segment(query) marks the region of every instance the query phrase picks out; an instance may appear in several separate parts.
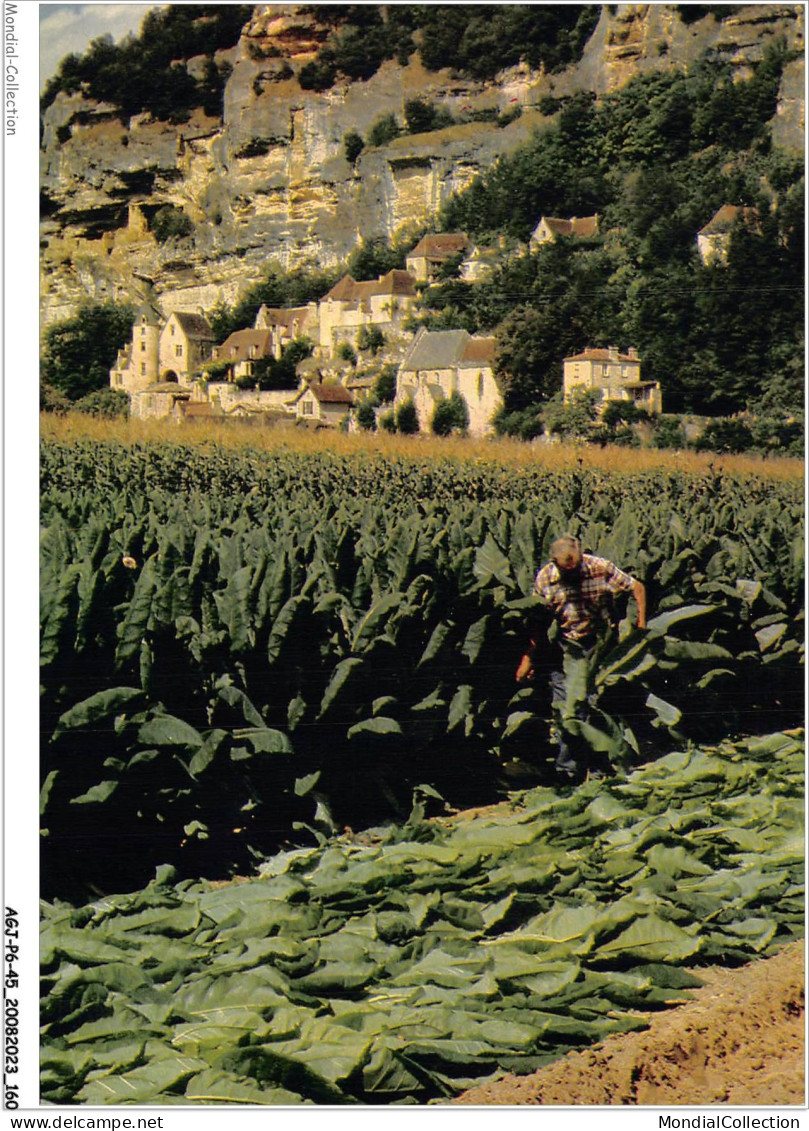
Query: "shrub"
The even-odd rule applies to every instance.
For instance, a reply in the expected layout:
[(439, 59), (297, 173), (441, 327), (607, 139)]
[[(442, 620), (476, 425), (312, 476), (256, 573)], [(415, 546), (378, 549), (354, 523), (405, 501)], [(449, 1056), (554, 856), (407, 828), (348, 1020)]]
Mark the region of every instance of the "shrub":
[(349, 342), (342, 342), (337, 349), (337, 357), (348, 362), (352, 365), (356, 365), (358, 357), (356, 352)]
[(360, 134), (353, 130), (345, 134), (343, 140), (345, 157), (353, 166), (364, 148), (364, 141)]
[(442, 128), (454, 124), (454, 119), (449, 111), (444, 108), (436, 108), (432, 102), (417, 98), (405, 103), (404, 113), (407, 131), (412, 134), (427, 132)]
[(106, 388), (97, 390), (83, 397), (72, 405), (75, 410), (95, 417), (110, 419), (119, 418), (127, 418), (129, 414), (129, 395), (121, 389)]
[(241, 390), (252, 390), (256, 388), (257, 384), (257, 378), (252, 375), (243, 375), (235, 380), (236, 387)]
[(368, 350), (375, 355), (385, 346), (385, 337), (379, 327), (374, 325), (368, 326), (361, 326), (357, 336), (357, 346), (361, 351)]
[(395, 412), (395, 419), (396, 429), (403, 434), (413, 434), (418, 433), (419, 427), (417, 411), (412, 400), (407, 400), (401, 404)]
[(396, 424), (394, 412), (395, 411), (391, 410), (379, 416), (378, 425), (382, 430), (393, 434), (396, 430)]
[(374, 385), (374, 394), (379, 403), (385, 403), (392, 402), (395, 397), (396, 389), (397, 367), (395, 363), (388, 363), (383, 367), (378, 376)]
[(161, 244), (174, 237), (181, 238), (191, 233), (194, 227), (193, 223), (183, 210), (173, 205), (169, 204), (159, 209), (152, 218), (151, 230), (157, 242)]
[(44, 381), (40, 381), (40, 412), (66, 413), (71, 407), (72, 403), (68, 397), (58, 389)]
[(400, 127), (398, 121), (393, 113), (388, 113), (377, 119), (372, 125), (368, 134), (368, 141), (371, 146), (383, 146), (387, 144), (398, 136), (400, 132)]
[(363, 400), (358, 406), (356, 412), (356, 418), (358, 426), (365, 431), (376, 431), (377, 425), (375, 412), (370, 400)]
[(730, 419), (718, 418), (709, 422), (702, 434), (696, 440), (694, 446), (698, 451), (710, 451), (722, 454), (729, 453), (738, 453), (749, 451), (754, 445), (752, 430), (747, 423), (739, 419)]
[(431, 422), (431, 429), (436, 436), (447, 436), (456, 431), (465, 432), (468, 427), (469, 420), (466, 402), (461, 394), (456, 389), (448, 399), (440, 401), (436, 406)]
[(504, 128), (512, 122), (518, 119), (522, 116), (522, 106), (516, 106), (503, 112), (497, 117), (497, 124), (499, 128)]
[(512, 436), (527, 441), (533, 440), (542, 434), (544, 429), (541, 411), (538, 405), (533, 405), (517, 411), (509, 412), (502, 410), (496, 415), (493, 422), (495, 431), (498, 435)]
[(670, 449), (681, 450), (685, 448), (687, 444), (685, 433), (681, 421), (676, 417), (664, 417), (660, 416), (656, 422), (652, 441), (653, 447), (660, 449)]
[(550, 432), (565, 437), (587, 439), (591, 436), (601, 396), (597, 390), (583, 389), (575, 389), (571, 399), (565, 402), (559, 393), (549, 400), (543, 410), (543, 421)]
[(324, 91), (331, 88), (336, 77), (337, 69), (333, 61), (333, 57), (327, 51), (323, 51), (313, 60), (302, 67), (298, 74), (298, 82), (302, 89), (307, 90)]

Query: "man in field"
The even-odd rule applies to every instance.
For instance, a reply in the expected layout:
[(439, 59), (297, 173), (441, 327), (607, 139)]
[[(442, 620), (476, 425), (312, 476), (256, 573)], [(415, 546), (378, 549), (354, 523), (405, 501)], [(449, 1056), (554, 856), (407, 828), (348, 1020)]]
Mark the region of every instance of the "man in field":
[[(588, 669), (600, 644), (606, 643), (615, 632), (614, 599), (621, 594), (631, 594), (637, 603), (637, 627), (646, 628), (646, 593), (644, 585), (606, 559), (583, 553), (578, 539), (565, 533), (551, 545), (551, 561), (536, 574), (534, 590), (555, 621), (558, 642), (561, 647), (561, 665), (557, 660), (551, 665), (550, 680), (553, 710), (560, 718), (556, 770), (564, 780), (581, 780), (593, 767), (592, 752), (580, 737), (572, 742), (576, 729), (575, 721), (586, 721)], [(516, 679), (521, 682), (534, 676), (534, 659), (538, 644), (536, 633), (517, 670)], [(573, 727), (567, 731), (564, 723), (573, 721)]]

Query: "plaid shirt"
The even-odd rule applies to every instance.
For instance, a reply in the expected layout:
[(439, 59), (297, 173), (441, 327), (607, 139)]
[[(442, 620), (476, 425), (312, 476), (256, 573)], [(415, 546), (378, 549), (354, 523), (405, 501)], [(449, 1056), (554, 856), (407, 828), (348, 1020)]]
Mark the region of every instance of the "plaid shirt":
[(547, 603), (559, 623), (562, 636), (565, 641), (587, 642), (609, 619), (613, 596), (621, 592), (631, 592), (635, 580), (608, 560), (583, 553), (579, 573), (571, 579), (565, 578), (555, 563), (551, 561), (539, 571), (534, 582), (534, 592)]

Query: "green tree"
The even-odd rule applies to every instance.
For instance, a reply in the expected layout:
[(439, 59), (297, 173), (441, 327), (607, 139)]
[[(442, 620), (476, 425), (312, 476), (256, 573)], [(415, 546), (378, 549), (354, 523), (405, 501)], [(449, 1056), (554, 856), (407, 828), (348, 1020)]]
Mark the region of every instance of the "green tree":
[(598, 390), (586, 389), (574, 389), (572, 397), (565, 401), (559, 393), (547, 403), (542, 412), (543, 420), (548, 431), (566, 438), (579, 439), (590, 439), (593, 435), (593, 426), (596, 419), (600, 396)]
[(72, 401), (77, 401), (86, 395), (109, 386), (109, 373), (116, 359), (118, 351), (130, 338), (135, 313), (130, 305), (108, 302), (103, 304), (91, 303), (81, 306), (74, 317), (48, 326), (43, 335), (41, 365), (41, 380)]

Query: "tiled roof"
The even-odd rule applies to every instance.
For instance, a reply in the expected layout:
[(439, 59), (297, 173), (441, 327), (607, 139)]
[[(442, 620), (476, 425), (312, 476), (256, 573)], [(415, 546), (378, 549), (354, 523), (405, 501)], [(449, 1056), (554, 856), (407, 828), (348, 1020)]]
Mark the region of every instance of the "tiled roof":
[(354, 297), (354, 290), (356, 283), (352, 276), (347, 274), (340, 279), (327, 293), (323, 299), (333, 299), (341, 301), (351, 301)]
[(185, 333), (189, 337), (201, 340), (206, 340), (215, 341), (215, 336), (207, 320), (203, 315), (181, 311), (175, 311), (174, 313), (178, 322)]
[(184, 407), (184, 415), (187, 417), (206, 417), (214, 415), (213, 406), (210, 402), (188, 402)]
[(565, 357), (563, 361), (610, 361), (631, 362), (640, 365), (640, 358), (626, 354), (616, 353), (604, 348), (589, 348), (578, 354)]
[(146, 393), (171, 394), (180, 397), (188, 398), (191, 394), (191, 389), (176, 382), (165, 381), (152, 383), (132, 395), (139, 396)]
[(700, 231), (699, 235), (721, 234), (729, 232), (741, 215), (741, 221), (750, 224), (756, 224), (759, 217), (758, 210), (752, 207), (744, 207), (726, 204), (721, 207)]
[(353, 404), (353, 398), (349, 390), (340, 384), (327, 384), (319, 382), (313, 382), (303, 386), (289, 403), (296, 403), (307, 391), (311, 392), (320, 403)]
[(549, 217), (541, 217), (537, 228), (544, 222), (548, 229), (555, 235), (570, 236), (575, 236), (579, 238), (589, 238), (598, 234), (598, 214), (587, 217), (573, 217), (568, 219)]
[(264, 358), (272, 353), (272, 334), (266, 330), (254, 330), (246, 329), (233, 332), (222, 344), (215, 347), (215, 355), (218, 360), (240, 360), (252, 357)]
[(374, 280), (356, 281), (349, 275), (345, 276), (323, 297), (345, 302), (360, 302), (378, 295), (388, 295), (415, 296), (414, 280), (408, 271), (394, 269)]
[(460, 360), (463, 363), (486, 365), (491, 365), (494, 360), (496, 341), (494, 337), (471, 337), (465, 345)]
[(459, 359), (469, 338), (468, 332), (464, 330), (450, 330), (448, 331), (425, 331), (417, 336), (401, 365), (401, 372), (452, 368)]
[(443, 233), (425, 235), (408, 254), (408, 258), (413, 257), (437, 258), (439, 259), (448, 258), (466, 249), (469, 242), (465, 233)]

